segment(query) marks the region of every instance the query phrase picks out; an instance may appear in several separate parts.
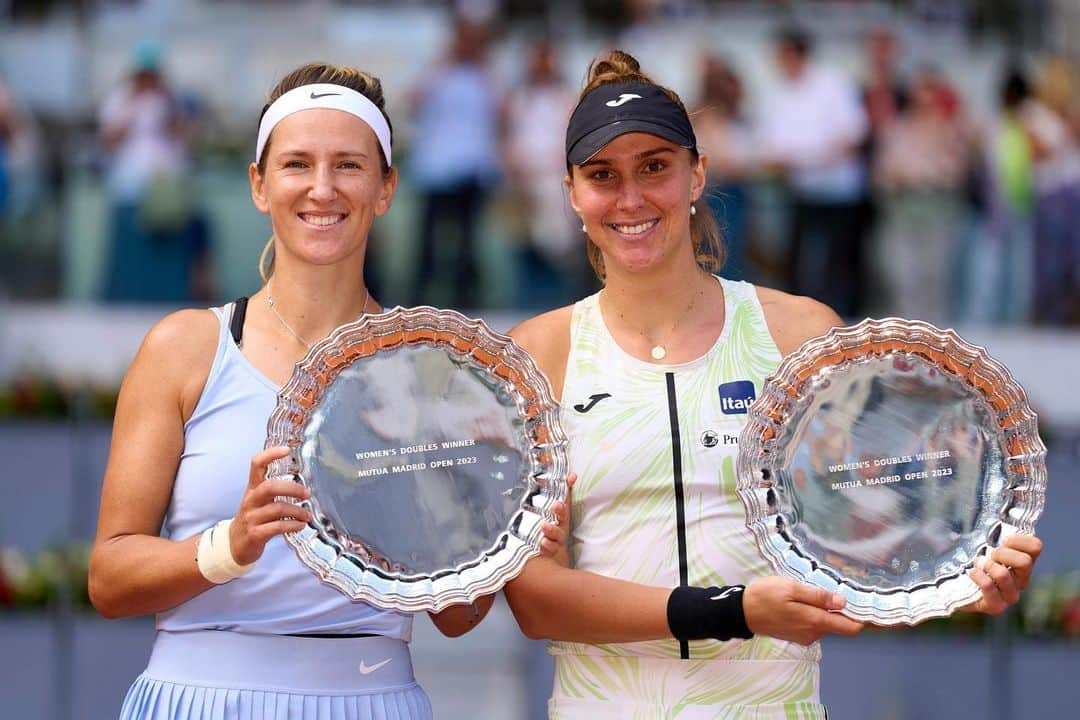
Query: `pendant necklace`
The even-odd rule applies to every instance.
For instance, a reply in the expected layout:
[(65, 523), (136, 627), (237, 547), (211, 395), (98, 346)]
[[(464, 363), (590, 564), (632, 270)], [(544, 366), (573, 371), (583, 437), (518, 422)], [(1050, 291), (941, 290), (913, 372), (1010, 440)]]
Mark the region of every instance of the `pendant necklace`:
[[(309, 350), (313, 347), (313, 343), (309, 342), (299, 335), (283, 317), (276, 308), (269, 285), (267, 287), (267, 304), (274, 315), (281, 324), (292, 336)], [(370, 297), (370, 290), (365, 286), (365, 295), (361, 310), (356, 320), (366, 314), (366, 306)]]
[[(652, 343), (652, 341), (642, 330), (638, 330), (639, 335), (648, 342), (652, 344), (650, 355), (654, 360), (659, 361), (664, 359), (668, 353), (664, 343)], [(697, 291), (692, 297), (686, 308), (673, 324), (667, 334), (667, 337), (670, 338), (683, 320), (688, 316), (696, 303), (698, 296), (702, 295), (704, 291)], [(620, 311), (619, 316), (625, 323), (625, 318)]]

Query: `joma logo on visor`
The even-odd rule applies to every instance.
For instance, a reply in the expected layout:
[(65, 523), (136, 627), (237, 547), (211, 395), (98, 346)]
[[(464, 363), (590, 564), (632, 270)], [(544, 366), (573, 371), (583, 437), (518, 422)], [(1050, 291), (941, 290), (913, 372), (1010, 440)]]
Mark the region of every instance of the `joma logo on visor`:
[(634, 93), (621, 93), (618, 99), (606, 101), (605, 105), (613, 108), (618, 107), (634, 99), (641, 99), (642, 96)]

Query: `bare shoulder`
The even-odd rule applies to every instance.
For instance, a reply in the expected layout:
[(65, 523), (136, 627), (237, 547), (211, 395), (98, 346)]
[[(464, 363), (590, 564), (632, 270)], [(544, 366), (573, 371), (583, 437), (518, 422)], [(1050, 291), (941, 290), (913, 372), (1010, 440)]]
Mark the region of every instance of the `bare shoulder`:
[(212, 366), (220, 325), (210, 310), (184, 310), (165, 317), (149, 330), (125, 376), (118, 398), (109, 457), (103, 488), (98, 539), (134, 533), (156, 535), (163, 520), (184, 445), (184, 424), (194, 409)]
[(551, 346), (560, 344), (568, 350), (569, 344), (569, 332), (573, 306), (565, 306), (530, 318), (522, 322), (508, 332), (516, 342), (532, 354), (543, 354), (545, 350)]
[(204, 309), (186, 309), (169, 314), (154, 325), (146, 335), (139, 352), (153, 358), (171, 364), (184, 365), (196, 358), (203, 357), (208, 349), (216, 348), (220, 327), (218, 319), (212, 311)]
[(770, 332), (781, 354), (786, 356), (798, 348), (807, 340), (822, 335), (832, 328), (846, 324), (835, 311), (827, 305), (808, 297), (795, 295), (769, 288), (757, 287), (758, 296)]
[(548, 378), (557, 399), (561, 396), (563, 382), (570, 345), (570, 330), (573, 306), (566, 306), (542, 314), (524, 321), (509, 331), (510, 336), (531, 355)]
[(166, 391), (176, 392), (183, 408), (192, 409), (204, 385), (215, 355), (220, 329), (219, 321), (212, 311), (203, 309), (185, 309), (170, 314), (153, 326), (145, 337), (129, 370), (125, 384), (145, 379), (163, 385)]

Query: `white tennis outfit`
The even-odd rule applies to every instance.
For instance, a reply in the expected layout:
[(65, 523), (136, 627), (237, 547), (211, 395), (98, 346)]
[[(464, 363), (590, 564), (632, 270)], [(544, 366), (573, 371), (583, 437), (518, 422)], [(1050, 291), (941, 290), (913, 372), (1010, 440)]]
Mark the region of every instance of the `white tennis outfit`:
[[(570, 351), (562, 399), (562, 423), (570, 439), (569, 460), (579, 479), (574, 491), (571, 556), (574, 567), (630, 581), (657, 586), (718, 586), (744, 583), (773, 573), (756, 548), (736, 491), (737, 438), (747, 418), (746, 407), (781, 361), (752, 284), (719, 279), (725, 298), (725, 325), (717, 341), (703, 357), (680, 365), (656, 365), (636, 359), (619, 348), (604, 324), (596, 294), (577, 303), (573, 310)], [(688, 642), (666, 640), (620, 644), (550, 643), (549, 651), (555, 656), (555, 683), (548, 709), (552, 718), (699, 720), (725, 718), (762, 720), (826, 718), (818, 687), (820, 648), (760, 636), (747, 640)]]
[[(125, 699), (120, 716), (126, 720), (259, 720), (263, 719), (336, 720), (426, 720), (431, 717), (430, 701), (414, 679), (408, 645), (412, 627), (412, 615), (384, 611), (350, 599), (321, 581), (297, 557), (281, 536), (270, 539), (251, 573), (210, 589), (157, 616), (157, 633), (148, 667), (136, 680)], [(215, 358), (199, 402), (184, 428), (184, 449), (162, 531), (164, 537), (181, 541), (236, 513), (246, 487), (251, 457), (264, 446), (268, 418), (276, 404), (278, 388), (248, 362), (229, 333), (232, 305), (213, 309), (221, 324)], [(371, 637), (302, 637), (298, 635), (360, 635)]]

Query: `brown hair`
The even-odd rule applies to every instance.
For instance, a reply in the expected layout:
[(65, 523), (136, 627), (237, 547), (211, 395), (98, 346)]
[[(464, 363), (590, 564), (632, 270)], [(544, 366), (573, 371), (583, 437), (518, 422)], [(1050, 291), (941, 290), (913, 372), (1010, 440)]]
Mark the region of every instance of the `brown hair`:
[[(641, 71), (638, 61), (628, 53), (618, 50), (613, 50), (603, 57), (593, 61), (588, 70), (586, 83), (579, 97), (579, 102), (588, 94), (602, 85), (614, 83), (637, 82), (655, 85), (686, 113), (685, 105), (674, 91), (657, 83)], [(725, 253), (718, 225), (709, 207), (703, 202), (701, 210), (690, 216), (691, 237), (696, 261), (703, 270), (714, 274), (723, 264)], [(603, 281), (606, 275), (602, 254), (598, 246), (589, 238), (587, 246), (588, 259), (599, 279)], [(695, 164), (699, 161), (699, 153), (695, 147), (689, 150)], [(568, 173), (572, 177), (572, 168), (568, 167)]]
[[(325, 83), (339, 85), (357, 91), (372, 101), (384, 116), (390, 129), (392, 142), (392, 125), (385, 109), (385, 101), (381, 81), (373, 75), (348, 66), (337, 66), (325, 63), (309, 63), (295, 69), (283, 77), (272, 89), (260, 114), (260, 121), (272, 104), (286, 92), (305, 85)], [(265, 284), (273, 272), (273, 250), (274, 238), (271, 237), (262, 251), (258, 266), (260, 276)], [(272, 132), (256, 165), (261, 176), (265, 172), (267, 152), (273, 138)], [(379, 148), (380, 164), (384, 176), (389, 175), (391, 169), (380, 144)]]

